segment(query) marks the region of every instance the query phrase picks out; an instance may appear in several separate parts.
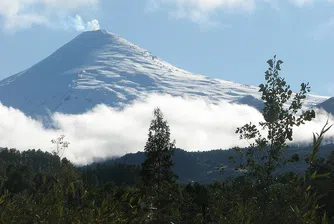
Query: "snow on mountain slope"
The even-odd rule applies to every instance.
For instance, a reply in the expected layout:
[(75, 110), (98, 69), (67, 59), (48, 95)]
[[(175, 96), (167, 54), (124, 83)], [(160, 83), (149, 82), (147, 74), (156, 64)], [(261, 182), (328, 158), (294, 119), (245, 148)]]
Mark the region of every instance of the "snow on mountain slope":
[[(45, 115), (55, 112), (74, 114), (86, 112), (98, 104), (104, 104), (114, 107), (121, 108), (134, 100), (143, 99), (151, 93), (167, 93), (175, 96), (194, 97), (200, 97), (213, 103), (223, 100), (232, 102), (248, 95), (260, 99), (257, 87), (196, 75), (181, 69), (177, 68), (153, 55), (149, 52), (109, 32), (102, 30), (83, 33), (45, 59), (25, 71), (0, 81), (0, 101), (5, 105), (19, 109), (28, 115), (35, 116)], [(309, 95), (305, 106), (309, 107), (320, 103), (329, 98), (327, 97)]]

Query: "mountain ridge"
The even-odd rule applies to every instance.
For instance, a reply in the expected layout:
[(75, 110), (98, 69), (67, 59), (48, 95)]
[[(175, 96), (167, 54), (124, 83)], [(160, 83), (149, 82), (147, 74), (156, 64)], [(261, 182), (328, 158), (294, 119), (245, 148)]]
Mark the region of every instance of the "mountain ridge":
[(317, 105), (318, 108), (322, 109), (331, 114), (334, 115), (334, 97), (332, 97), (328, 99)]
[[(144, 100), (148, 95), (153, 93), (204, 99), (214, 103), (224, 100), (232, 103), (248, 95), (260, 100), (260, 95), (256, 86), (241, 84), (191, 73), (170, 64), (147, 51), (114, 34), (104, 30), (85, 32), (79, 35), (56, 51), (48, 57), (23, 71), (0, 81), (0, 101), (6, 106), (10, 106), (20, 110), (26, 114), (33, 117), (48, 116), (55, 112), (74, 114), (84, 113), (99, 104), (105, 104), (112, 107), (120, 108), (131, 103), (135, 100)], [(309, 95), (305, 107), (315, 106), (329, 98), (324, 96), (315, 96)]]

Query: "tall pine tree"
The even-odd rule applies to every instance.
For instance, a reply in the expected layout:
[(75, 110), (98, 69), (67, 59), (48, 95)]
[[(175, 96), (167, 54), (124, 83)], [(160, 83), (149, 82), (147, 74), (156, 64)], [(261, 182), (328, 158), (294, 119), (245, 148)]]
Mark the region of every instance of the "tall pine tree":
[(174, 200), (174, 195), (173, 195), (175, 184), (177, 177), (172, 170), (173, 163), (172, 158), (175, 148), (175, 142), (170, 140), (170, 129), (167, 122), (164, 118), (160, 109), (156, 108), (154, 111), (154, 118), (151, 122), (147, 141), (144, 149), (146, 154), (146, 159), (142, 165), (141, 177), (146, 197), (146, 202), (151, 203), (158, 210), (155, 212), (158, 223), (164, 223), (162, 215), (160, 211), (166, 214), (169, 207)]
[(144, 150), (146, 154), (146, 159), (142, 165), (141, 177), (144, 185), (152, 190), (158, 194), (161, 192), (161, 188), (163, 184), (170, 184), (175, 183), (177, 178), (171, 169), (173, 165), (172, 158), (175, 148), (175, 142), (170, 140), (170, 129), (168, 124), (159, 108), (154, 109), (154, 118), (151, 122), (149, 130), (148, 139), (145, 146)]

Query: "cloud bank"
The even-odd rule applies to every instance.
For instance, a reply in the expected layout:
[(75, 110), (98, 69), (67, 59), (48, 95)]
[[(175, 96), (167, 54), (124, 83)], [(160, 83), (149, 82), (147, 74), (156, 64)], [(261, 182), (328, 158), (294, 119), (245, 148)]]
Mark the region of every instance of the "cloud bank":
[[(61, 21), (65, 18), (72, 13), (81, 9), (87, 9), (91, 10), (95, 8), (98, 4), (98, 0), (32, 0), (0, 0), (0, 18), (3, 22), (3, 26), (6, 31), (14, 31), (20, 29), (28, 28), (34, 25), (56, 26), (55, 23)], [(91, 24), (93, 26), (97, 24)]]
[[(189, 151), (220, 149), (225, 149), (237, 146), (243, 147), (248, 146), (248, 142), (239, 139), (235, 129), (251, 121), (255, 123), (264, 119), (262, 115), (254, 108), (244, 105), (235, 105), (225, 102), (221, 102), (217, 105), (209, 104), (202, 100), (188, 99), (166, 95), (152, 95), (144, 102), (136, 102), (121, 111), (100, 104), (87, 113), (79, 115), (54, 114), (53, 121), (59, 129), (45, 129), (41, 123), (26, 116), (18, 110), (0, 105), (0, 146), (23, 150), (35, 148), (51, 152), (52, 148), (51, 140), (63, 134), (67, 135), (65, 139), (71, 143), (64, 155), (72, 161), (78, 164), (86, 164), (91, 162), (95, 159), (113, 156), (118, 156), (143, 150), (147, 138), (148, 128), (153, 115), (153, 109), (159, 105), (170, 125), (172, 138), (176, 140), (176, 146)], [(295, 130), (295, 141), (299, 143), (312, 140), (312, 132), (318, 132), (325, 123), (328, 116), (325, 112), (319, 111), (317, 119)], [(334, 137), (334, 128), (327, 134)], [(334, 119), (330, 116), (330, 122), (334, 124)]]

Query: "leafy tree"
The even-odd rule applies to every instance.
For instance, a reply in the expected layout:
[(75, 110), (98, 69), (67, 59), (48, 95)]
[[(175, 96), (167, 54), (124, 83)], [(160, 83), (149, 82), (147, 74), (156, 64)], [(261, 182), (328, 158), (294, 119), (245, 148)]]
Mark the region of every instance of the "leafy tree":
[[(253, 174), (257, 176), (264, 185), (269, 184), (272, 180), (272, 173), (284, 163), (284, 151), (288, 146), (286, 140), (293, 141), (293, 126), (299, 126), (307, 121), (312, 120), (315, 116), (315, 112), (311, 110), (302, 111), (303, 102), (307, 94), (310, 90), (309, 84), (302, 83), (299, 93), (293, 94), (285, 80), (280, 75), (282, 60), (276, 60), (276, 55), (274, 58), (267, 61), (269, 67), (265, 74), (266, 83), (259, 86), (259, 90), (262, 94), (262, 100), (264, 100), (264, 106), (263, 113), (264, 121), (259, 123), (260, 129), (251, 123), (247, 124), (242, 127), (237, 129), (236, 133), (240, 134), (240, 139), (254, 140), (249, 149), (245, 150), (237, 150), (247, 158), (246, 163), (241, 164), (240, 168), (247, 169)], [(261, 130), (267, 130), (267, 136), (262, 136)]]
[[(244, 162), (238, 167), (249, 172), (247, 172), (255, 183), (253, 188), (255, 188), (257, 197), (256, 203), (258, 208), (261, 208), (260, 212), (254, 212), (258, 215), (254, 219), (260, 219), (264, 222), (273, 223), (282, 217), (277, 217), (277, 213), (285, 213), (291, 215), (287, 210), (287, 206), (283, 203), (281, 198), (291, 194), (297, 194), (302, 191), (291, 188), (286, 188), (281, 186), (273, 176), (274, 172), (284, 164), (298, 160), (299, 156), (294, 156), (290, 159), (285, 157), (286, 150), (288, 147), (287, 141), (293, 141), (293, 127), (302, 125), (307, 121), (311, 121), (315, 116), (315, 112), (312, 110), (303, 111), (303, 103), (310, 88), (309, 84), (302, 83), (299, 93), (293, 94), (285, 80), (280, 75), (282, 60), (276, 60), (276, 55), (274, 58), (267, 61), (269, 67), (265, 73), (265, 77), (266, 83), (259, 85), (259, 90), (262, 94), (262, 99), (264, 102), (263, 116), (264, 120), (257, 125), (250, 123), (239, 128), (235, 131), (240, 135), (240, 139), (245, 139), (248, 141), (252, 141), (249, 148), (242, 150), (237, 148), (238, 153), (245, 158)], [(248, 206), (255, 203), (248, 200), (240, 202), (240, 206)], [(284, 200), (289, 201), (290, 197)]]

